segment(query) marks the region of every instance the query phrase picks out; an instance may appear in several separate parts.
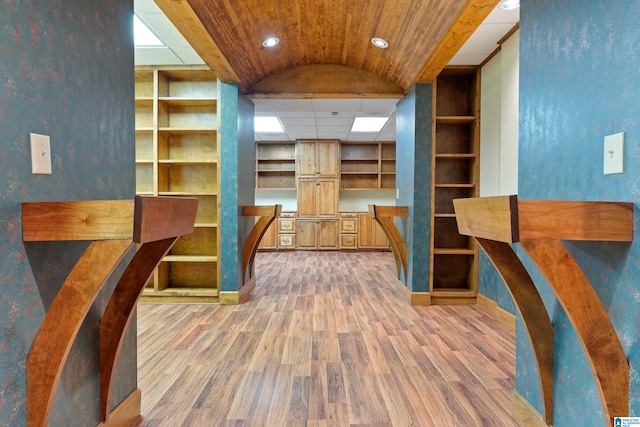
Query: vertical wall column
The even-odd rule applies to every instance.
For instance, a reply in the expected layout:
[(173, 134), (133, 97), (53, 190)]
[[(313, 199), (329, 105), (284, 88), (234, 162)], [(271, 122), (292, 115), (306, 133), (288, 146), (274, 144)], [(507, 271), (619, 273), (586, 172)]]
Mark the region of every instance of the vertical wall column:
[(430, 242), (431, 222), (430, 218), (432, 166), (431, 155), (432, 151), (433, 127), (432, 119), (433, 101), (432, 83), (415, 85), (406, 98), (399, 102), (396, 111), (396, 159), (397, 164), (396, 179), (396, 186), (398, 193), (396, 205), (408, 206), (408, 216), (399, 228), (404, 234), (408, 254), (407, 265), (407, 277), (403, 278), (412, 295), (412, 303), (421, 304), (427, 301), (421, 301), (420, 295), (425, 295), (428, 301), (430, 262)]
[(243, 284), (242, 269), (242, 249), (249, 231), (253, 225), (240, 215), (241, 205), (254, 205), (254, 135), (253, 118), (254, 112), (253, 103), (248, 99), (240, 95), (237, 84), (219, 82), (218, 98), (220, 103), (218, 122), (218, 141), (220, 149), (220, 161), (219, 174), (220, 192), (219, 196), (220, 210), (219, 228), (220, 250), (218, 258), (219, 290), (219, 303), (224, 304), (238, 304), (240, 299), (239, 291)]

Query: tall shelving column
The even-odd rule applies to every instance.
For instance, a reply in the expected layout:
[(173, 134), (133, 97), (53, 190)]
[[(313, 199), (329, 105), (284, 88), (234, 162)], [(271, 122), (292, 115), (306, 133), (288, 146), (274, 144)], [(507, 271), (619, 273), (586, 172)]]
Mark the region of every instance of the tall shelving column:
[[(136, 78), (141, 78), (141, 91), (136, 82), (136, 108), (140, 110), (136, 115), (136, 149), (141, 151), (137, 155), (138, 193), (177, 197), (194, 197), (200, 200), (193, 234), (182, 236), (163, 260), (142, 295), (142, 300), (217, 302), (219, 276), (217, 261), (219, 234), (218, 225), (218, 166), (219, 152), (217, 128), (217, 78), (207, 67), (168, 67), (164, 68), (141, 68), (136, 71)], [(152, 74), (152, 99), (148, 100), (149, 74)], [(152, 118), (151, 130), (147, 129), (149, 104)], [(148, 158), (148, 145), (151, 145), (151, 159)], [(141, 115), (140, 128), (137, 120)], [(147, 173), (150, 165), (151, 173)]]
[(434, 85), (435, 115), (434, 138), (432, 162), (431, 245), (430, 291), (432, 304), (474, 304), (476, 300), (478, 267), (478, 249), (473, 239), (458, 233), (452, 200), (457, 198), (478, 197), (479, 113), (479, 72), (477, 67), (447, 67), (438, 77)]

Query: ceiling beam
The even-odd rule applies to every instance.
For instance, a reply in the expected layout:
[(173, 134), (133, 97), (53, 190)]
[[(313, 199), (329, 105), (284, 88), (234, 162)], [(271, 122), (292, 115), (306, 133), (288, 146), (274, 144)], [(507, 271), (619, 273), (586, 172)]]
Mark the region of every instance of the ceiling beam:
[(500, 1), (501, 0), (468, 0), (430, 57), (425, 64), (416, 78), (416, 83), (421, 82), (433, 82), (439, 74), (444, 68)]
[(208, 32), (192, 8), (187, 0), (155, 0), (155, 2), (169, 19), (221, 81), (228, 82), (235, 82), (239, 83), (241, 90), (245, 91), (246, 89), (233, 69), (230, 64)]

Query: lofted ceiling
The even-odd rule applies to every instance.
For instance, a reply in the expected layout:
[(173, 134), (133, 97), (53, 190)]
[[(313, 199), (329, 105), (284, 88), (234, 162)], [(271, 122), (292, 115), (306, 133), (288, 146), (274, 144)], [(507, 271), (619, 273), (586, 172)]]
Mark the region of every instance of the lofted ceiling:
[[(256, 107), (256, 115), (277, 115), (285, 128), (285, 133), (256, 135), (256, 140), (275, 140), (313, 138), (337, 138), (343, 140), (395, 140), (395, 104), (418, 82), (431, 82), (446, 65), (478, 65), (498, 47), (498, 41), (515, 26), (519, 18), (518, 11), (506, 11), (497, 6), (502, 0), (294, 0), (282, 3), (271, 0), (154, 0), (135, 0), (136, 12), (168, 46), (163, 48), (136, 49), (136, 63), (154, 64), (207, 63), (223, 81), (238, 83), (241, 91), (251, 97)], [(360, 134), (349, 132), (353, 118), (362, 115), (383, 115), (391, 117), (386, 127), (378, 134)], [(262, 41), (269, 36), (279, 36), (280, 44), (273, 48), (262, 47)], [(371, 45), (371, 37), (382, 37), (390, 43), (386, 50)]]

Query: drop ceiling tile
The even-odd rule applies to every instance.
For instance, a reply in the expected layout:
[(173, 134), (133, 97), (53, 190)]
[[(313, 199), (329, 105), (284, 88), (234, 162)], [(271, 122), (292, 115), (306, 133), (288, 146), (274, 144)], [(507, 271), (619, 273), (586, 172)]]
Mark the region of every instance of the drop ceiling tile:
[(180, 48), (176, 47), (171, 50), (181, 59), (183, 63), (188, 64), (201, 64), (199, 65), (206, 64), (197, 53), (197, 52), (190, 47), (182, 47)]
[(343, 118), (347, 118), (345, 117), (351, 118), (355, 117), (355, 113), (354, 111), (332, 110), (338, 112), (338, 115), (334, 115), (332, 111), (318, 112), (314, 113), (316, 117), (328, 117)]
[(374, 141), (379, 133), (359, 132), (350, 132), (347, 139), (349, 141)]
[(315, 118), (311, 117), (281, 117), (280, 119), (283, 125), (287, 128), (291, 128), (295, 126), (313, 126), (315, 129), (316, 123)]
[(340, 126), (350, 128), (353, 122), (353, 118), (349, 117), (341, 117), (335, 116), (337, 117), (318, 117), (316, 120), (318, 126)]
[(333, 139), (346, 140), (349, 131), (337, 131), (332, 128), (327, 127), (323, 127), (318, 129), (318, 138), (323, 139)]
[(355, 112), (361, 110), (362, 100), (360, 99), (341, 99), (337, 100), (333, 99), (313, 99), (314, 110), (318, 112), (349, 111)]
[(259, 134), (260, 140), (267, 141), (278, 141), (289, 140), (288, 136), (286, 134), (282, 133), (274, 133), (272, 134)]
[(167, 47), (143, 47), (139, 48), (135, 48), (135, 65), (152, 65), (163, 64), (174, 65), (183, 64), (181, 60)]
[(268, 111), (281, 112), (304, 112), (302, 111), (313, 112), (313, 107), (310, 99), (264, 99), (263, 101)]
[(291, 140), (302, 139), (317, 139), (319, 138), (316, 132), (302, 131), (304, 132), (294, 132), (288, 131), (288, 135)]
[(314, 126), (295, 125), (291, 125), (289, 126), (285, 126), (285, 131), (290, 134), (293, 133), (298, 133), (296, 134), (308, 132), (310, 134), (316, 135), (317, 133), (315, 124)]

